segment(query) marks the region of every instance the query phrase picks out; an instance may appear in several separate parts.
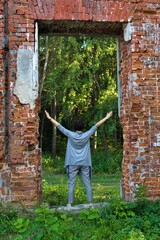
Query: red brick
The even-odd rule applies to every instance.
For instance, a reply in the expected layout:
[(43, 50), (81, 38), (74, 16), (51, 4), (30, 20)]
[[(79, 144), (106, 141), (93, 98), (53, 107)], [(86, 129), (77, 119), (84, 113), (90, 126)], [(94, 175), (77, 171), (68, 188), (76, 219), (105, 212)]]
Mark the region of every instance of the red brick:
[[(17, 54), (11, 54), (19, 48), (32, 48), (34, 51), (34, 32), (35, 28), (34, 23), (37, 20), (65, 20), (98, 21), (106, 24), (127, 22), (130, 18), (133, 26), (132, 40), (124, 42), (123, 33), (120, 37), (120, 52), (121, 50), (120, 68), (121, 90), (122, 94), (120, 114), (121, 123), (123, 128), (124, 150), (122, 169), (122, 186), (125, 198), (128, 201), (133, 200), (135, 187), (131, 187), (130, 183), (134, 186), (140, 183), (147, 184), (147, 189), (152, 200), (160, 198), (160, 179), (159, 175), (160, 151), (159, 141), (157, 135), (160, 131), (160, 93), (159, 51), (155, 49), (159, 49), (158, 28), (160, 10), (157, 6), (157, 0), (151, 0), (149, 6), (147, 2), (134, 0), (128, 1), (99, 1), (95, 0), (91, 1), (79, 0), (27, 0), (9, 1), (9, 47), (10, 51), (9, 62), (9, 83), (11, 84), (10, 95), (9, 117), (10, 121), (9, 125), (10, 137), (9, 147), (10, 151), (10, 161), (12, 172), (9, 167), (5, 172), (6, 166), (6, 159), (4, 159), (4, 142), (5, 131), (4, 114), (0, 112), (0, 125), (1, 129), (0, 138), (1, 143), (0, 152), (0, 157), (2, 160), (0, 164), (3, 180), (3, 186), (0, 192), (3, 201), (12, 198), (12, 204), (18, 204), (18, 200), (29, 206), (34, 205), (41, 197), (41, 181), (38, 170), (40, 163), (40, 150), (38, 149), (38, 119), (38, 107), (32, 110), (29, 105), (20, 104), (18, 98), (12, 94), (13, 88), (17, 71)], [(0, 4), (0, 15), (3, 16), (0, 20), (1, 43), (4, 36), (4, 0)], [(3, 105), (3, 101), (5, 81), (3, 71), (2, 73), (0, 90), (3, 94), (0, 95), (0, 104)], [(0, 69), (4, 69), (3, 58), (5, 51), (1, 45), (0, 47)], [(142, 171), (142, 166), (146, 173), (144, 178), (140, 179)], [(136, 74), (136, 79), (128, 78), (132, 74)], [(149, 121), (151, 115), (154, 119), (150, 125)], [(150, 25), (148, 25), (148, 16), (150, 16)], [(31, 164), (35, 168), (28, 168)], [(131, 173), (129, 166), (133, 168)], [(29, 117), (33, 114), (35, 118)], [(32, 151), (27, 150), (32, 147)], [(143, 163), (140, 157), (143, 157)]]

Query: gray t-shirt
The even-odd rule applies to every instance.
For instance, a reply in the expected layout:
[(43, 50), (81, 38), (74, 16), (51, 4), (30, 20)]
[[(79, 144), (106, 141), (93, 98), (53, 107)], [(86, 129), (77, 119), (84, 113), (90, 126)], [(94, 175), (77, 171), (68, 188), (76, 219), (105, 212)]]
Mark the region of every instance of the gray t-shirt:
[(75, 132), (68, 130), (61, 125), (57, 125), (59, 126), (57, 127), (62, 133), (68, 137), (67, 147), (66, 151), (65, 162), (65, 167), (69, 166), (69, 165), (88, 166), (92, 166), (91, 160), (90, 143), (90, 139), (91, 135), (93, 135), (97, 128), (95, 124), (90, 130), (89, 130), (85, 132)]

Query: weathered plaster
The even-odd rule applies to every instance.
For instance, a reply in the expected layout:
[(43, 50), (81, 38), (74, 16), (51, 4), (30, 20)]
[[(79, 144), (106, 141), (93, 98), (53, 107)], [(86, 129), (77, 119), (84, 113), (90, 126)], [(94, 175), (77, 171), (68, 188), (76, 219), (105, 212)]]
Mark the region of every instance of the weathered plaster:
[(34, 73), (33, 69), (34, 65), (34, 60), (35, 62), (36, 55), (32, 49), (18, 49), (17, 64), (17, 78), (14, 89), (14, 94), (18, 97), (20, 102), (23, 104), (30, 104), (31, 109), (33, 109), (35, 105), (35, 101), (38, 96), (38, 86), (37, 82), (35, 82), (36, 79), (33, 73)]
[(33, 109), (35, 105), (35, 100), (37, 99), (38, 95), (38, 25), (36, 22), (35, 27), (35, 47), (34, 52), (31, 48), (27, 49), (23, 49), (19, 48), (18, 50), (17, 63), (17, 79), (15, 84), (14, 93), (19, 99), (22, 104), (29, 104), (31, 109)]
[(160, 133), (156, 134), (155, 133), (156, 140), (153, 144), (154, 147), (160, 147)]
[(133, 28), (132, 30), (132, 25), (133, 24), (129, 23), (125, 26), (124, 31), (124, 40), (127, 41), (131, 40), (132, 36)]
[(135, 96), (139, 96), (140, 94), (139, 86), (138, 85), (136, 81), (138, 78), (137, 74), (135, 73), (130, 74), (129, 72), (128, 76), (129, 84), (128, 83), (129, 87), (129, 92), (133, 92), (131, 93)]

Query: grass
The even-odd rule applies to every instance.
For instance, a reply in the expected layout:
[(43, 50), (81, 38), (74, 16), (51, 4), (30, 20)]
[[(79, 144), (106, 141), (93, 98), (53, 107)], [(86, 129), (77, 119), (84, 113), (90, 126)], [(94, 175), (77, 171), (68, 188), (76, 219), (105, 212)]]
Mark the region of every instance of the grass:
[(93, 176), (93, 178), (91, 182), (93, 191), (93, 196), (94, 200), (100, 201), (102, 199), (106, 200), (114, 197), (119, 197), (120, 195), (120, 184), (121, 174), (119, 173), (115, 173), (117, 174), (105, 174), (97, 175)]
[[(121, 176), (120, 172), (115, 174), (94, 174), (91, 182), (93, 190), (94, 202), (106, 201), (110, 198), (109, 205), (110, 206), (100, 210), (96, 209), (83, 210), (78, 214), (67, 214), (56, 212), (48, 208), (46, 204), (42, 205), (30, 212), (25, 210), (21, 211), (10, 208), (0, 208), (0, 240), (25, 240), (23, 239), (29, 240), (33, 239), (42, 240), (57, 240), (62, 239), (86, 240), (90, 239), (95, 240), (104, 240), (108, 239), (113, 240), (156, 240), (160, 239), (160, 235), (159, 231), (160, 227), (160, 201), (152, 202), (146, 199), (144, 194), (146, 189), (142, 188), (139, 188), (139, 200), (131, 203), (126, 202), (119, 198), (120, 191), (119, 184)], [(55, 206), (61, 206), (58, 204), (66, 204), (67, 194), (67, 176), (64, 174), (56, 174), (51, 171), (47, 171), (43, 173), (43, 189), (46, 202)], [(82, 183), (78, 178), (77, 185), (77, 200), (76, 204), (84, 203), (85, 199), (85, 194), (82, 188), (81, 189)]]
[[(120, 195), (120, 184), (121, 174), (119, 173), (115, 173), (117, 174), (94, 174), (92, 177), (91, 183), (93, 192), (93, 202), (106, 201), (112, 198), (118, 198)], [(67, 177), (66, 174), (56, 174), (50, 171), (47, 171), (43, 172), (43, 180), (45, 180), (51, 188), (52, 187), (59, 187), (59, 189), (65, 189), (65, 191), (67, 191), (68, 185)], [(79, 176), (78, 175), (77, 181), (77, 185), (75, 190), (78, 188), (81, 193), (78, 193), (78, 195), (86, 193), (85, 192), (84, 187), (82, 182)]]

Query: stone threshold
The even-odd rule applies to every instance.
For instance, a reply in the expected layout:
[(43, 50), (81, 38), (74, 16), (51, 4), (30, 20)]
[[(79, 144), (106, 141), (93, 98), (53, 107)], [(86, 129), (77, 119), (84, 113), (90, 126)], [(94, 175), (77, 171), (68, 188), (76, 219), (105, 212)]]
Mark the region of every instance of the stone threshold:
[(83, 204), (75, 205), (70, 207), (66, 206), (52, 207), (51, 208), (52, 210), (65, 213), (75, 213), (75, 214), (80, 212), (82, 210), (97, 209), (101, 209), (109, 205), (109, 203), (105, 202), (101, 202), (103, 203), (97, 203), (87, 204)]

